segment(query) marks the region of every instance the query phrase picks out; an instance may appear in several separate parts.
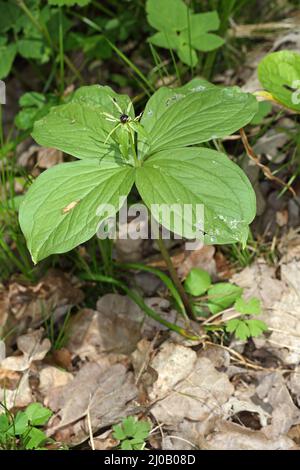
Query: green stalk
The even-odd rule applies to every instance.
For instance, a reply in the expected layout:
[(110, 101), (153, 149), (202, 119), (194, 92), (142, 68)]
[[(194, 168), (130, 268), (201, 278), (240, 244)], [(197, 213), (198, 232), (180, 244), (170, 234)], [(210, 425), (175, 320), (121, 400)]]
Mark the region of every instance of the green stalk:
[(158, 238), (157, 242), (163, 258), (166, 264), (171, 277), (178, 291), (188, 314), (193, 318), (195, 317), (193, 310), (188, 297), (184, 289), (175, 269), (170, 256), (163, 240), (160, 233)]
[(163, 272), (155, 268), (138, 263), (123, 263), (118, 265), (118, 267), (126, 269), (139, 270), (151, 273), (160, 278), (161, 280), (166, 286), (170, 291), (178, 307), (179, 311), (184, 318), (189, 324), (189, 318), (186, 313), (185, 307), (176, 287), (170, 278)]
[(64, 54), (63, 33), (62, 12), (62, 8), (59, 8), (59, 52), (60, 72), (60, 95), (62, 96), (64, 92)]
[(3, 124), (2, 119), (3, 121), (2, 110), (2, 105), (0, 102), (0, 143), (2, 148), (4, 144), (4, 139)]

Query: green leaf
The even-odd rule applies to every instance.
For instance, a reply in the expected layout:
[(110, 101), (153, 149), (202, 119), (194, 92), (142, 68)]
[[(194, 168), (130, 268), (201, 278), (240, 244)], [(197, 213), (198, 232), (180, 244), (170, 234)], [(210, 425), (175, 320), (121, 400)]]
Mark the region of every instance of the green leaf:
[(136, 424), (136, 428), (134, 436), (136, 442), (139, 441), (141, 442), (145, 440), (149, 435), (151, 428), (151, 426), (149, 422), (147, 421), (138, 421)]
[(211, 284), (211, 278), (207, 271), (199, 268), (192, 268), (187, 277), (184, 283), (185, 291), (194, 296), (199, 296), (205, 293)]
[(38, 403), (32, 403), (26, 408), (25, 413), (32, 426), (41, 426), (46, 424), (51, 416), (52, 416), (52, 411)]
[(9, 74), (14, 61), (16, 55), (17, 49), (15, 44), (10, 44), (8, 45), (4, 45), (0, 46), (0, 79), (6, 78), (8, 74)]
[(235, 310), (240, 313), (243, 314), (250, 314), (248, 315), (255, 314), (260, 314), (261, 312), (261, 304), (259, 299), (254, 297), (247, 301), (241, 297), (241, 298), (237, 299), (234, 305)]
[(28, 418), (25, 412), (21, 412), (19, 411), (16, 415), (14, 419), (14, 426), (11, 426), (10, 430), (10, 434), (13, 435), (22, 435), (28, 428)]
[(124, 419), (123, 418), (122, 425), (123, 429), (127, 437), (133, 437), (135, 434), (137, 423), (136, 419), (132, 416), (130, 416)]
[(221, 138), (231, 134), (249, 123), (258, 110), (258, 105), (255, 97), (247, 93), (242, 92), (239, 87), (222, 88), (207, 86), (193, 86), (191, 82), (184, 87), (171, 90), (163, 87), (154, 94), (147, 104), (144, 114), (141, 121), (149, 135), (150, 152), (154, 153), (160, 150), (198, 144), (212, 139)]
[(182, 0), (163, 0), (163, 2), (160, 0), (147, 0), (146, 8), (148, 20), (151, 26), (152, 26), (158, 30), (175, 31), (179, 31), (185, 28), (187, 23), (187, 12), (188, 8)]
[(263, 332), (268, 330), (268, 326), (262, 321), (261, 320), (251, 319), (252, 320), (247, 320), (247, 324), (249, 328), (251, 336), (255, 337), (260, 336)]
[(44, 432), (34, 427), (31, 429), (28, 434), (26, 433), (25, 443), (25, 447), (27, 450), (31, 450), (36, 449), (42, 446), (47, 440), (48, 439)]
[(258, 110), (254, 117), (252, 118), (251, 123), (253, 125), (261, 124), (264, 118), (270, 113), (272, 109), (272, 105), (270, 102), (266, 101), (262, 101), (258, 102)]
[(24, 130), (31, 129), (35, 121), (35, 117), (37, 114), (37, 110), (34, 106), (29, 108), (25, 108), (19, 111), (15, 118), (15, 123), (18, 128), (22, 130)]
[(22, 95), (19, 101), (20, 106), (25, 107), (29, 107), (34, 106), (39, 107), (39, 108), (43, 106), (46, 100), (45, 95), (41, 93), (35, 92), (27, 92)]
[(114, 438), (121, 441), (125, 439), (126, 439), (126, 435), (121, 425), (115, 425), (112, 427), (114, 432), (113, 433), (113, 438)]
[(210, 12), (200, 13), (191, 15), (190, 20), (190, 26), (192, 38), (207, 32), (211, 31), (215, 31), (219, 29), (220, 24), (220, 20), (217, 11), (212, 11)]
[(149, 38), (148, 39), (149, 42), (154, 45), (158, 47), (160, 47), (168, 49), (175, 49), (179, 48), (181, 43), (180, 38), (180, 36), (175, 33), (171, 31), (161, 31), (163, 32), (158, 32)]
[(219, 36), (215, 34), (210, 33), (208, 34), (203, 34), (191, 39), (191, 46), (200, 51), (206, 52), (214, 50), (220, 47), (225, 43), (224, 39)]
[(238, 339), (243, 340), (247, 340), (251, 335), (250, 329), (249, 328), (245, 321), (239, 321), (236, 328), (235, 333), (235, 335)]
[(179, 88), (173, 88), (162, 87), (151, 96), (146, 105), (141, 121), (146, 130), (150, 133), (154, 127), (156, 123), (168, 109), (176, 103), (177, 99), (177, 95), (186, 96), (192, 93), (199, 92), (209, 89), (215, 89), (218, 87), (203, 79), (196, 78)]
[[(197, 205), (204, 205), (204, 227), (206, 233), (204, 241), (208, 243), (224, 244), (239, 241), (245, 242), (248, 236), (248, 225), (254, 218), (256, 209), (255, 195), (251, 185), (243, 171), (223, 154), (206, 148), (181, 148), (170, 151), (163, 151), (153, 155), (145, 161), (144, 165), (136, 170), (136, 185), (145, 203), (151, 210), (154, 218), (169, 230), (181, 236), (191, 239), (195, 238), (196, 224), (201, 224), (203, 220), (198, 218)], [(164, 204), (173, 209), (176, 216), (172, 218), (156, 205)], [(191, 208), (191, 214), (187, 210)]]
[(177, 54), (178, 52), (178, 56), (182, 62), (192, 67), (196, 66), (198, 62), (198, 57), (194, 49), (187, 44), (181, 44), (178, 49)]
[[(106, 139), (110, 131), (114, 128), (116, 124), (107, 120), (103, 113), (104, 112), (108, 113), (119, 119), (120, 113), (113, 102), (113, 98), (125, 112), (130, 102), (129, 96), (123, 95), (119, 95), (110, 88), (95, 85), (80, 88), (75, 92), (70, 103), (56, 107), (51, 108), (50, 112), (42, 119), (35, 123), (32, 135), (35, 140), (41, 145), (48, 147), (54, 147), (76, 157), (81, 159), (100, 158), (106, 158), (106, 153), (113, 162), (118, 152), (118, 144), (111, 138), (106, 144)], [(128, 113), (133, 117), (133, 110)]]
[(300, 54), (290, 51), (279, 51), (268, 55), (261, 61), (258, 67), (258, 76), (261, 83), (265, 90), (272, 94), (274, 98), (285, 106), (293, 110), (300, 112)]
[(27, 59), (42, 59), (44, 56), (44, 43), (40, 39), (32, 38), (34, 39), (25, 38), (17, 41), (18, 52), (21, 56)]
[(210, 288), (207, 293), (209, 299), (208, 306), (209, 309), (212, 314), (218, 313), (233, 305), (237, 298), (238, 298), (242, 295), (243, 289), (240, 287), (230, 283), (217, 283)]
[[(8, 2), (0, 1), (0, 9), (1, 13), (0, 18), (0, 33), (6, 32), (7, 31), (12, 28), (15, 29), (17, 19), (18, 19), (21, 14), (22, 14), (20, 9), (17, 5), (12, 2)], [(2, 61), (1, 55), (0, 51), (0, 57)]]
[(0, 416), (0, 434), (5, 434), (8, 430), (10, 426), (9, 420), (7, 415), (4, 413), (3, 412)]
[(131, 441), (130, 440), (126, 440), (122, 442), (121, 445), (121, 449), (124, 450), (133, 450), (133, 448), (131, 444)]
[(100, 205), (110, 204), (114, 212), (119, 211), (120, 197), (127, 197), (134, 181), (134, 168), (127, 166), (122, 166), (115, 163), (106, 163), (99, 160), (94, 160), (59, 164), (48, 170), (40, 175), (30, 188), (20, 207), (19, 217), (21, 228), (26, 238), (28, 247), (31, 253), (32, 258), (35, 263), (48, 256), (55, 253), (62, 253), (70, 250), (91, 238), (96, 232), (99, 222), (108, 217), (104, 207), (97, 216), (97, 210)]

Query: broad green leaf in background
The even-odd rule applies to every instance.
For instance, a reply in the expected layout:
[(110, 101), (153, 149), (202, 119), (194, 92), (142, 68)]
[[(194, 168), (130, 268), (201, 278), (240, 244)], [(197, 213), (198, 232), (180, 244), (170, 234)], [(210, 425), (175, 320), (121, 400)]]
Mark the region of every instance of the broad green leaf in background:
[[(77, 90), (71, 100), (68, 104), (52, 108), (49, 114), (35, 123), (33, 134), (34, 139), (40, 144), (44, 146), (57, 148), (76, 157), (81, 159), (100, 158), (116, 158), (118, 151), (118, 146), (112, 138), (107, 142), (105, 142), (109, 133), (115, 125), (115, 123), (108, 121), (102, 112), (109, 113), (118, 118), (120, 114), (113, 102), (114, 99), (125, 112), (131, 100), (125, 95), (119, 95), (110, 88), (96, 85), (88, 87), (83, 87)], [(129, 114), (133, 116), (132, 108)]]
[(96, 232), (98, 224), (105, 215), (97, 214), (98, 205), (110, 204), (114, 207), (116, 212), (120, 209), (120, 197), (127, 196), (134, 182), (134, 171), (133, 167), (118, 165), (114, 163), (109, 164), (96, 160), (60, 164), (42, 173), (30, 188), (20, 208), (19, 220), (34, 262), (37, 262), (53, 253), (62, 253), (70, 250), (91, 238)]
[(211, 313), (214, 314), (218, 313), (233, 305), (234, 302), (242, 295), (243, 289), (240, 287), (230, 283), (225, 283), (221, 282), (214, 285), (209, 289), (207, 293), (209, 301), (208, 302), (208, 307)]
[(182, 0), (148, 0), (146, 4), (146, 9), (148, 17), (148, 20), (151, 26), (158, 30), (172, 31), (176, 32), (181, 30), (185, 28), (187, 24), (187, 7)]
[[(1, 13), (0, 18), (0, 33), (6, 32), (7, 31), (11, 28), (15, 26), (17, 20), (20, 16), (22, 14), (20, 8), (13, 2), (12, 1), (8, 2), (0, 1), (0, 9)], [(0, 59), (1, 61), (1, 57), (0, 55)]]
[(17, 52), (17, 48), (15, 44), (10, 44), (8, 45), (4, 45), (0, 46), (0, 79), (6, 78), (10, 71), (15, 58)]
[[(248, 124), (257, 112), (258, 107), (256, 98), (250, 94), (243, 93), (239, 87), (225, 88), (199, 86), (194, 88), (194, 92), (183, 92), (179, 89), (164, 91), (164, 88), (155, 93), (147, 105), (141, 121), (149, 135), (150, 153), (156, 152), (160, 150), (198, 144), (212, 139), (221, 138), (229, 135)], [(160, 95), (157, 98), (156, 93)]]
[[(248, 224), (253, 220), (256, 210), (255, 195), (249, 180), (241, 169), (228, 159), (226, 155), (213, 150), (201, 148), (177, 148), (170, 151), (161, 151), (147, 159), (142, 167), (136, 169), (136, 185), (143, 200), (151, 210), (155, 219), (169, 230), (181, 236), (192, 239), (195, 235), (196, 224), (201, 226), (201, 221), (197, 220), (196, 204), (204, 204), (204, 229), (206, 234), (203, 240), (207, 243), (233, 243), (239, 240), (245, 243), (248, 236)], [(170, 207), (174, 204), (177, 217), (169, 218), (157, 205), (164, 204)], [(184, 204), (190, 204), (192, 219), (186, 215)]]
[(265, 90), (270, 93), (276, 100), (285, 106), (293, 110), (300, 112), (300, 54), (295, 52), (286, 50), (272, 53), (266, 56), (260, 63), (258, 67), (258, 76), (261, 83)]
[(211, 278), (208, 272), (202, 269), (198, 268), (192, 268), (185, 280), (184, 285), (186, 292), (194, 296), (199, 296), (205, 293), (211, 284)]

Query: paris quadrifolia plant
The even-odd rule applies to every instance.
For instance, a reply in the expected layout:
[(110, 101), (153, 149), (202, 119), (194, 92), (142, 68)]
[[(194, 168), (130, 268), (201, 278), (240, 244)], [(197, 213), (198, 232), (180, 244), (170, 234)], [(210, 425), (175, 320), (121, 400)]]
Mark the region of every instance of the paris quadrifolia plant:
[[(32, 259), (36, 263), (54, 253), (64, 253), (85, 242), (95, 235), (101, 225), (118, 212), (134, 185), (156, 223), (182, 238), (195, 239), (198, 235), (207, 244), (246, 243), (250, 224), (256, 213), (255, 194), (249, 181), (243, 171), (224, 154), (209, 148), (205, 143), (231, 134), (248, 124), (257, 112), (256, 98), (237, 87), (219, 88), (201, 79), (195, 78), (184, 86), (172, 89), (164, 87), (155, 92), (146, 105), (143, 113), (136, 117), (129, 96), (116, 94), (110, 87), (96, 85), (79, 88), (68, 103), (52, 108), (48, 114), (34, 124), (33, 137), (40, 144), (47, 147), (54, 147), (80, 160), (57, 165), (41, 174), (30, 187), (20, 208), (19, 219)], [(172, 277), (179, 291), (182, 286)], [(165, 208), (174, 207), (173, 213), (167, 212)], [(173, 266), (168, 266), (171, 274)]]

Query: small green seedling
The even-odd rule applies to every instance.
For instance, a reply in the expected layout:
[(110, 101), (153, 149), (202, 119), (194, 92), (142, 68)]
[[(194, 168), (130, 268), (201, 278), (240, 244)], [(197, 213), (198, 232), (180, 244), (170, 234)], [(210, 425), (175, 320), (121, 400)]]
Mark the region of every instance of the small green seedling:
[(246, 301), (242, 296), (243, 292), (242, 288), (231, 283), (226, 282), (222, 282), (211, 285), (211, 278), (207, 272), (198, 268), (193, 268), (187, 277), (185, 283), (185, 288), (187, 292), (195, 297), (201, 296), (205, 294), (205, 300), (194, 304), (194, 313), (200, 317), (204, 317), (209, 318), (208, 309), (212, 315), (216, 315), (233, 306), (234, 310), (241, 315), (239, 318), (234, 318), (223, 323), (219, 324), (209, 324), (207, 327), (208, 331), (224, 331), (224, 327), (226, 332), (234, 334), (237, 339), (246, 340), (249, 338), (258, 336), (268, 329), (267, 325), (261, 320), (249, 318), (250, 315), (257, 315), (261, 314), (261, 305), (259, 299), (254, 297)]
[(241, 314), (241, 318), (232, 319), (226, 322), (226, 331), (234, 334), (236, 338), (242, 340), (246, 340), (251, 337), (255, 337), (259, 336), (268, 329), (267, 325), (261, 320), (248, 318), (249, 315), (257, 315), (261, 314), (261, 309), (260, 300), (256, 298), (251, 298), (248, 302), (244, 298), (240, 298), (236, 300), (234, 305), (234, 309)]
[(4, 405), (0, 405), (4, 408), (5, 412), (0, 415), (0, 449), (5, 450), (35, 450), (44, 449), (45, 444), (52, 442), (39, 427), (44, 426), (52, 415), (52, 411), (44, 407), (39, 403), (32, 403), (23, 411), (18, 411), (15, 416), (8, 411)]
[(183, 63), (193, 67), (198, 63), (197, 51), (207, 52), (217, 49), (225, 43), (222, 37), (210, 32), (219, 30), (220, 22), (217, 11), (196, 14), (185, 4), (183, 0), (148, 0), (146, 5), (148, 21), (158, 32), (149, 38), (149, 42), (154, 45), (162, 48), (175, 50)]
[(142, 450), (145, 446), (145, 440), (148, 438), (151, 427), (150, 423), (147, 421), (138, 421), (134, 416), (130, 416), (123, 419), (122, 423), (118, 425), (113, 425), (113, 437), (120, 441), (120, 448), (123, 450)]

